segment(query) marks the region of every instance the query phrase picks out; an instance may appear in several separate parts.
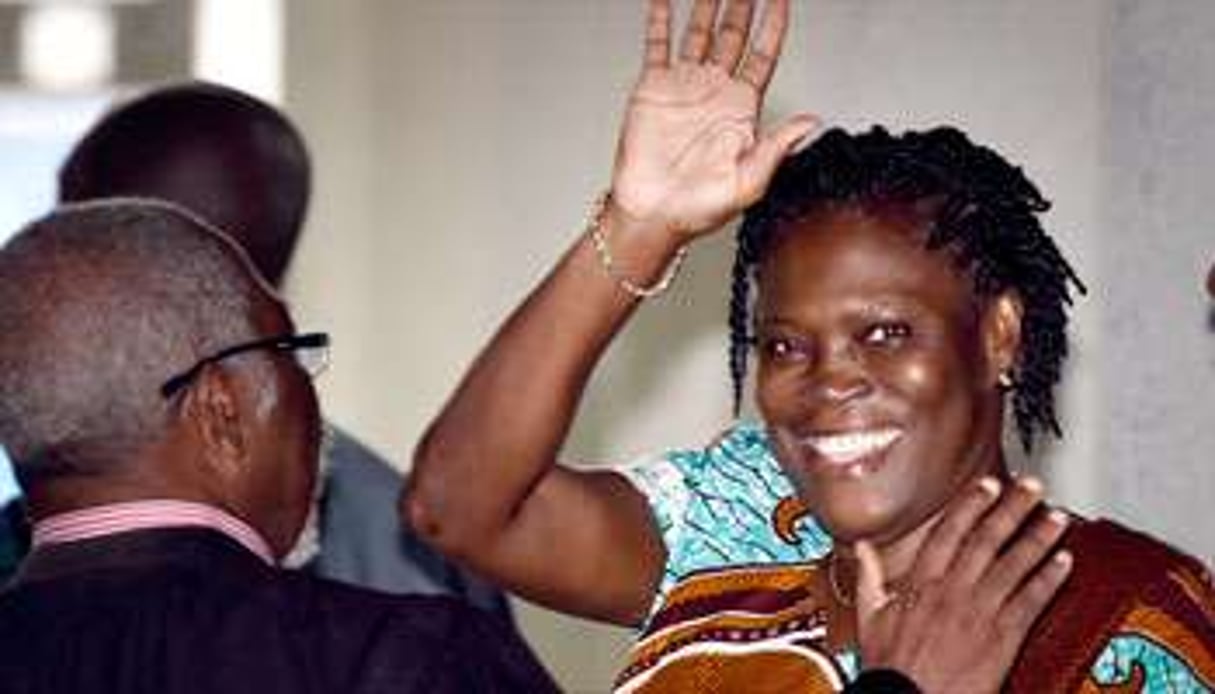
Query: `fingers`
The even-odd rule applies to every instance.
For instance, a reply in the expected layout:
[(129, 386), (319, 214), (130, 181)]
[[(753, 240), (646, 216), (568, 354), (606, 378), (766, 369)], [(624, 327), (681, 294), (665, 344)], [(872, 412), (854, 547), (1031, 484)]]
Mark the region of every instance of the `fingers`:
[(766, 88), (774, 72), (781, 50), (789, 16), (789, 0), (770, 0), (766, 3), (758, 31), (753, 41), (752, 47), (738, 71), (738, 77), (749, 83), (762, 93)]
[(754, 4), (753, 0), (732, 0), (727, 6), (723, 20), (713, 41), (712, 61), (729, 73), (733, 73), (739, 62), (745, 48), (752, 19)]
[(810, 114), (799, 114), (777, 126), (759, 140), (739, 163), (739, 184), (741, 196), (745, 204), (750, 204), (759, 198), (767, 187), (780, 162), (794, 147), (817, 129), (820, 123), (818, 118)]
[[(712, 62), (751, 85), (762, 93), (770, 82), (781, 51), (789, 17), (789, 0), (767, 0), (759, 26), (754, 35), (750, 51), (746, 52), (756, 0), (729, 0), (719, 28), (716, 21), (721, 0), (695, 0), (680, 46), (679, 57), (681, 61), (702, 63), (712, 55)], [(652, 0), (647, 28), (646, 66), (659, 67), (669, 64), (670, 3)]]
[(979, 599), (995, 606), (1001, 605), (1050, 553), (1065, 531), (1068, 519), (1066, 514), (1053, 508), (1029, 522), (1028, 526), (988, 569), (983, 578), (982, 595)]
[(646, 68), (661, 68), (669, 65), (671, 18), (671, 7), (670, 0), (651, 0), (646, 22), (645, 45), (645, 54), (644, 63)]
[(993, 559), (1012, 538), (1041, 501), (1043, 489), (1041, 482), (1034, 478), (1022, 478), (1006, 489), (999, 502), (968, 537), (951, 570), (950, 580), (956, 584), (973, 585), (987, 570)]
[(1054, 554), (1051, 559), (1039, 568), (1032, 577), (1002, 609), (997, 618), (997, 625), (1006, 638), (1010, 638), (1020, 643), (1036, 619), (1050, 602), (1069, 576), (1073, 565), (1073, 557), (1068, 551), (1062, 550)]
[(941, 577), (951, 564), (967, 537), (978, 522), (1000, 495), (1001, 484), (993, 477), (983, 477), (949, 506), (927, 540), (923, 544), (911, 573), (913, 583), (920, 584)]
[(681, 45), (680, 56), (682, 60), (694, 62), (703, 62), (708, 55), (719, 4), (718, 0), (696, 0), (691, 12)]

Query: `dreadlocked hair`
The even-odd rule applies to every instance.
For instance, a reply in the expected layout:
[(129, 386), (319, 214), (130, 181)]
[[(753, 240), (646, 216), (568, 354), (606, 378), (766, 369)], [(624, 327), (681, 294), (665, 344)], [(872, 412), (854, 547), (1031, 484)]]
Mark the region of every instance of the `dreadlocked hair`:
[(1072, 305), (1069, 283), (1085, 294), (1085, 287), (1040, 223), (1039, 216), (1051, 206), (1022, 172), (991, 149), (972, 143), (962, 131), (949, 127), (892, 135), (882, 127), (856, 135), (834, 128), (782, 164), (764, 197), (748, 209), (738, 231), (729, 310), (730, 346), (729, 362), (736, 416), (740, 408), (751, 339), (751, 286), (777, 229), (827, 204), (933, 203), (926, 247), (950, 250), (970, 276), (978, 296), (992, 297), (1011, 289), (1023, 302), (1022, 337), (1012, 393), (1012, 408), (1021, 443), (1028, 452), (1039, 429), (1045, 428), (1059, 438), (1062, 434), (1056, 414), (1053, 390), (1067, 354), (1066, 307)]

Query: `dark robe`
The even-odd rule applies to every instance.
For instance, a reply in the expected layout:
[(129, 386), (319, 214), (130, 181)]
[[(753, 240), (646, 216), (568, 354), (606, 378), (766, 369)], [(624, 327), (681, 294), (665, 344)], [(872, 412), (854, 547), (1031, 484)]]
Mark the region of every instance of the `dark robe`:
[(521, 640), (496, 618), (451, 598), (432, 596), (393, 596), (270, 567), (226, 536), (207, 529), (167, 529), (135, 532), (41, 548), (29, 555), (13, 582), (0, 595), (0, 691), (10, 694), (88, 693), (99, 694), (257, 693), (362, 693), (549, 692), (556, 687)]

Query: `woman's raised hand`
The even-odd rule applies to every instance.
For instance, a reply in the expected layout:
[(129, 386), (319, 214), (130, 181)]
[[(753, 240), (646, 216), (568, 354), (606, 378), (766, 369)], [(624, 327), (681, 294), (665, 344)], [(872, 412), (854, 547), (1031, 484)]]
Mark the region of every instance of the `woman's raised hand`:
[(756, 0), (729, 0), (718, 21), (720, 0), (696, 0), (676, 56), (671, 56), (671, 0), (650, 0), (646, 27), (645, 60), (639, 81), (631, 95), (619, 142), (612, 184), (612, 204), (632, 223), (666, 230), (686, 240), (717, 228), (761, 196), (780, 161), (793, 146), (812, 131), (817, 121), (806, 113), (792, 117), (765, 133), (757, 132), (763, 97), (776, 67), (788, 22), (790, 0), (767, 0), (756, 27), (752, 28)]

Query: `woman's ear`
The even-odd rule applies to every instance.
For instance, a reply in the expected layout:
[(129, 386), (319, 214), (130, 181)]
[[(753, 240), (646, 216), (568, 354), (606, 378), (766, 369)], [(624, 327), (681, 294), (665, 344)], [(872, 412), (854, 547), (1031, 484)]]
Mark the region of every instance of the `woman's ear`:
[(1002, 293), (989, 303), (985, 310), (983, 321), (983, 338), (989, 370), (988, 382), (1007, 388), (1015, 382), (1018, 357), (1021, 345), (1023, 310), (1023, 304), (1017, 292), (1009, 290)]
[(203, 368), (194, 380), (184, 391), (180, 410), (200, 449), (197, 459), (208, 468), (209, 477), (227, 483), (236, 480), (243, 471), (248, 453), (247, 439), (240, 403), (233, 376), (220, 367), (209, 364)]

